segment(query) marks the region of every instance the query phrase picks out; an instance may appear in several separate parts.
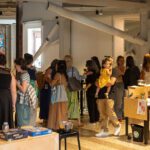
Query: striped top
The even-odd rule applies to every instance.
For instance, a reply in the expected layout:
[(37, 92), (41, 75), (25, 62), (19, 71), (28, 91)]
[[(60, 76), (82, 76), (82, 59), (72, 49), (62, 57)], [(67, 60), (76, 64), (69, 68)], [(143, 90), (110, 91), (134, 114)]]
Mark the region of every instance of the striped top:
[[(25, 72), (21, 74), (18, 80), (18, 81), (21, 85), (23, 82), (23, 81), (27, 81), (28, 85), (30, 82), (30, 77), (28, 73), (26, 72)], [(25, 103), (24, 102), (25, 96), (23, 92), (18, 89), (17, 94), (17, 102), (21, 104)]]

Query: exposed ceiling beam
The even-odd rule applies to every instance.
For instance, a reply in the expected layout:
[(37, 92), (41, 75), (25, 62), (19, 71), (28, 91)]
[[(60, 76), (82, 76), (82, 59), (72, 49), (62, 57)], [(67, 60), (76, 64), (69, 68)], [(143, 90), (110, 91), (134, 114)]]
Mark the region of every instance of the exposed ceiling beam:
[(16, 6), (16, 2), (0, 2), (0, 8), (10, 8), (8, 7), (15, 8)]
[(26, 2), (37, 2), (44, 3), (48, 3), (48, 0), (21, 0), (19, 1)]
[(102, 10), (109, 11), (113, 11), (117, 12), (115, 11), (120, 12), (118, 11), (131, 12), (131, 11), (134, 12), (136, 11), (137, 12), (140, 10), (137, 8), (130, 8), (126, 9), (118, 8), (117, 9), (113, 7), (99, 7), (91, 6), (93, 7), (85, 6), (67, 6), (63, 5), (63, 7), (69, 10), (76, 11), (86, 11), (84, 12), (89, 11)]
[(87, 6), (93, 6), (108, 7), (123, 8), (127, 8), (125, 9), (132, 8), (148, 8), (147, 4), (146, 3), (134, 2), (125, 1), (113, 0), (63, 0), (63, 3), (72, 4)]
[(133, 37), (130, 35), (126, 33), (125, 32), (108, 25), (105, 24), (97, 21), (76, 13), (65, 9), (61, 7), (55, 5), (51, 3), (49, 3), (49, 5), (48, 10), (53, 12), (61, 16), (77, 22), (90, 27), (96, 29), (96, 30), (104, 32), (115, 36), (118, 36), (132, 43), (137, 44), (142, 46), (143, 45), (147, 44), (147, 42), (141, 39), (134, 37)]

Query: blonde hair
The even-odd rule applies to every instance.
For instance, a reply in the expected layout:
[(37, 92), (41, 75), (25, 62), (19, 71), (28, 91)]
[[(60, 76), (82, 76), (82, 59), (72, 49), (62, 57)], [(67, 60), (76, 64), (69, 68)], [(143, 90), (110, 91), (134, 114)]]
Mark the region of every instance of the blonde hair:
[(72, 60), (72, 56), (70, 55), (65, 55), (64, 59), (68, 59)]

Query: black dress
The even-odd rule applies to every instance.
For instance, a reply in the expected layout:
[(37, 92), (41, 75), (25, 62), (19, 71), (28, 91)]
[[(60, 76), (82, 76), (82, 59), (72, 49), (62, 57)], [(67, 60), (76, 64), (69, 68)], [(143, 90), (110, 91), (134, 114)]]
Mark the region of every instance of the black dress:
[(11, 75), (9, 71), (9, 70), (1, 68), (0, 69), (0, 129), (2, 129), (2, 126), (4, 122), (8, 122), (10, 128), (13, 128), (13, 114), (12, 103), (12, 99), (10, 89), (11, 79)]
[(89, 119), (90, 123), (94, 123), (98, 121), (99, 121), (99, 113), (97, 107), (95, 95), (96, 91), (97, 88), (95, 84), (97, 77), (97, 75), (95, 71), (91, 71), (92, 73), (88, 75), (87, 74), (86, 82), (87, 86), (88, 84), (92, 84), (91, 85), (86, 92), (87, 103), (89, 115)]

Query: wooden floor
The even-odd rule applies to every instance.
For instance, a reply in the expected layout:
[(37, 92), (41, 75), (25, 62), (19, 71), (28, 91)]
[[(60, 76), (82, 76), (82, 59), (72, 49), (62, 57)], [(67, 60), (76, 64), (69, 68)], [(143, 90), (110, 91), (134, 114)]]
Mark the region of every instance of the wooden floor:
[[(99, 123), (93, 124), (88, 123), (88, 117), (86, 116), (81, 120), (84, 122), (84, 126), (79, 128), (76, 127), (76, 121), (73, 121), (75, 125), (75, 128), (79, 130), (80, 134), (80, 136), (81, 150), (150, 150), (150, 140), (148, 145), (145, 145), (142, 143), (133, 142), (133, 140), (127, 140), (126, 136), (124, 136), (125, 134), (125, 128), (124, 121), (122, 121), (122, 127), (120, 136), (118, 137), (113, 136), (113, 131), (114, 129), (111, 124), (109, 125), (110, 131), (109, 130), (110, 134), (109, 137), (105, 138), (99, 138), (95, 137), (95, 134), (100, 130), (100, 126)], [(72, 137), (67, 139), (67, 149), (70, 150), (78, 150), (77, 142), (76, 138)], [(62, 139), (62, 142), (61, 149), (64, 150), (64, 142)], [(131, 133), (131, 128), (130, 131)]]

